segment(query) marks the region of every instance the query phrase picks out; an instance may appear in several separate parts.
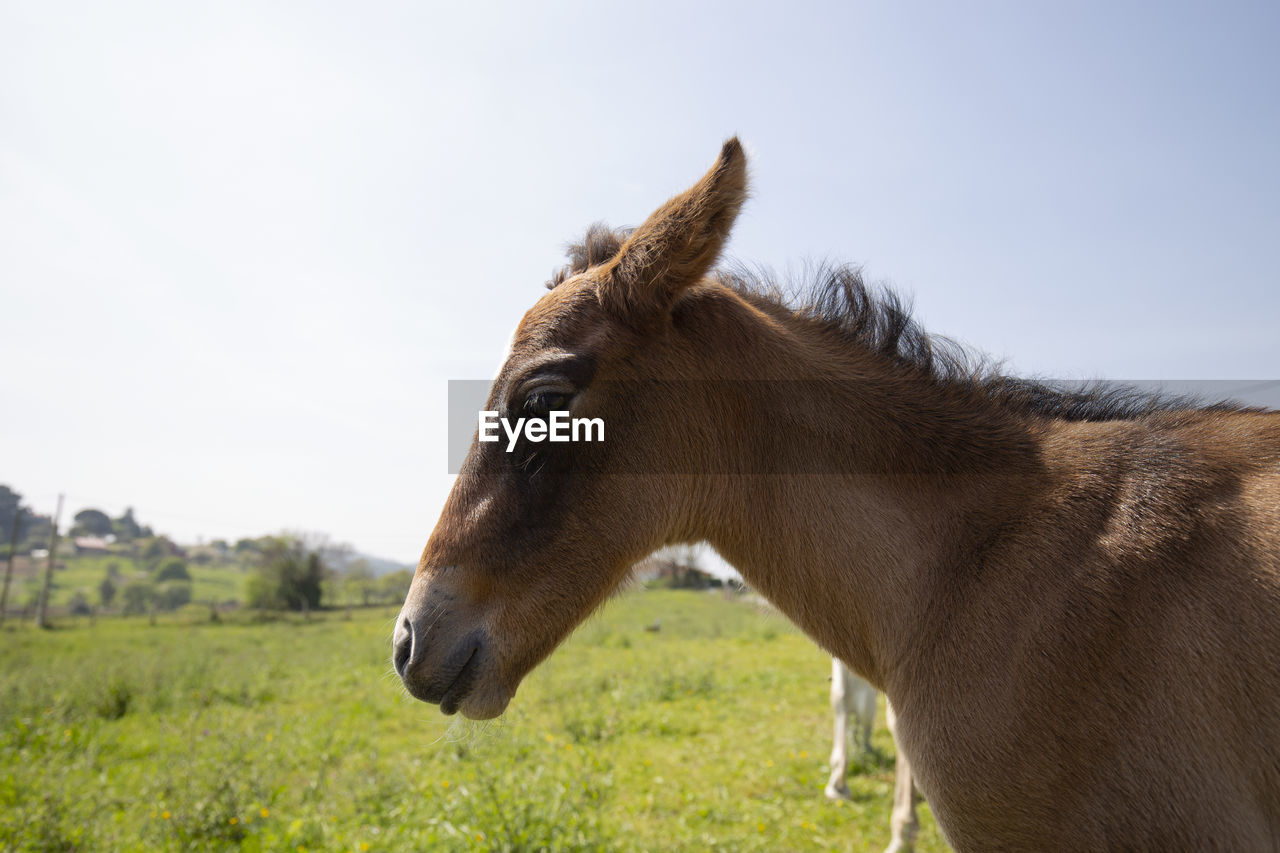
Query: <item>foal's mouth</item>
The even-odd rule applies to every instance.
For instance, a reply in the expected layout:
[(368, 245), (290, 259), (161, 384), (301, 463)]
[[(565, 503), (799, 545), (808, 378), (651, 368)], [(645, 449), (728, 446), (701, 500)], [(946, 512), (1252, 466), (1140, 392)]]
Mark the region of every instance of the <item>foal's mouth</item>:
[(447, 715), (453, 715), (458, 711), (461, 704), (479, 677), (479, 666), (477, 660), (478, 646), (467, 657), (458, 673), (439, 701), (441, 712)]
[(402, 615), (393, 640), (393, 661), (395, 669), (409, 693), (416, 699), (439, 706), (443, 714), (450, 715), (460, 712), (471, 719), (489, 719), (501, 713), (509, 702), (511, 694), (501, 682), (491, 639), (484, 628), (477, 627), (455, 641), (447, 653), (440, 657), (437, 650), (438, 637), (430, 637), (409, 618)]

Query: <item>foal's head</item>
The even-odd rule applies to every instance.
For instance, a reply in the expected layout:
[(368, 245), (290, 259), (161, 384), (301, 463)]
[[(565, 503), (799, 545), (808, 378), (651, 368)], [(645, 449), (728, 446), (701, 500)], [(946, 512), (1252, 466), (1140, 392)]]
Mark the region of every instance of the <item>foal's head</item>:
[(509, 452), (507, 441), (474, 442), (420, 561), (392, 640), (395, 667), (413, 696), (478, 720), (502, 713), (523, 677), (623, 580), (631, 564), (660, 546), (687, 538), (697, 499), (668, 478), (624, 476), (623, 472), (660, 471), (671, 457), (699, 453), (697, 418), (691, 424), (688, 404), (647, 379), (701, 379), (700, 354), (687, 335), (671, 334), (673, 308), (685, 291), (702, 281), (717, 259), (746, 194), (746, 161), (737, 139), (731, 139), (707, 174), (694, 187), (668, 201), (620, 245), (603, 252), (589, 244), (569, 274), (535, 304), (519, 325), (509, 355), (493, 385), (487, 408), (509, 419), (547, 417), (550, 411), (568, 411), (572, 418), (601, 418), (606, 440), (598, 444), (519, 441)]

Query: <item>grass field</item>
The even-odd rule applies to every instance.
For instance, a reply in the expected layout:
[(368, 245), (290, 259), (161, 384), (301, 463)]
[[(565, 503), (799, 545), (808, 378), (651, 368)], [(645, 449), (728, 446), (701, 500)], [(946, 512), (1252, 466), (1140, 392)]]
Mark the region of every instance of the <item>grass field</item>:
[[(60, 557), (59, 565), (64, 566), (53, 573), (49, 601), (54, 608), (64, 608), (75, 593), (80, 592), (92, 603), (97, 604), (99, 600), (98, 586), (105, 576), (109, 564), (115, 563), (124, 575), (120, 585), (130, 579), (144, 574), (142, 563), (120, 555)], [(249, 571), (242, 567), (225, 565), (207, 566), (190, 563), (187, 568), (192, 580), (192, 600), (198, 602), (224, 602), (232, 600), (243, 600), (245, 580)], [(15, 575), (10, 596), (11, 607), (16, 608), (35, 599), (41, 586), (45, 569), (43, 560), (34, 561), (26, 557), (19, 557), (15, 562)]]
[[(828, 658), (781, 618), (712, 594), (637, 590), (614, 600), (525, 682), (504, 718), (486, 725), (454, 721), (406, 697), (387, 665), (394, 609), (323, 614), (310, 622), (222, 623), (104, 619), (48, 632), (8, 624), (0, 638), (0, 848), (23, 850), (241, 849), (246, 850), (875, 850), (888, 841), (893, 745), (881, 721), (874, 738), (879, 753), (851, 769), (852, 803), (830, 803), (822, 795), (829, 743)], [(946, 850), (925, 806), (919, 850)], [(660, 633), (642, 630), (660, 617)]]

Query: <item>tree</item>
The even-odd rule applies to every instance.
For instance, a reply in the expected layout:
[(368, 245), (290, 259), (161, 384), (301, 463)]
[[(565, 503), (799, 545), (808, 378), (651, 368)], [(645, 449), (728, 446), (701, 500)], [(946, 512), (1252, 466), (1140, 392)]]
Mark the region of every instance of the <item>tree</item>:
[(121, 593), (123, 604), (123, 611), (126, 615), (146, 613), (151, 609), (156, 597), (156, 591), (152, 584), (146, 581), (132, 581), (125, 585)]
[(0, 593), (0, 622), (3, 622), (7, 608), (9, 591), (12, 578), (14, 558), (18, 542), (23, 536), (23, 524), (26, 511), (21, 502), (21, 495), (11, 490), (8, 486), (0, 485), (0, 543), (8, 544), (5, 560), (5, 570), (2, 589)]
[(188, 581), (173, 580), (156, 585), (156, 602), (158, 607), (163, 610), (173, 610), (190, 603), (192, 596), (192, 584)]
[[(0, 484), (0, 543), (9, 544), (14, 525), (15, 517), (18, 517), (20, 513), (24, 515), (29, 512), (22, 504), (22, 496), (6, 485)], [(22, 523), (20, 518), (19, 525), (18, 540), (23, 539)]]
[(149, 538), (138, 543), (141, 549), (141, 556), (144, 560), (155, 561), (175, 553), (175, 545), (163, 536)]
[(129, 542), (150, 534), (149, 530), (145, 530), (135, 521), (133, 510), (130, 506), (119, 519), (115, 519), (112, 523), (112, 529), (120, 542)]
[(78, 534), (103, 537), (113, 533), (113, 522), (107, 514), (97, 509), (87, 508), (75, 514), (72, 535)]
[(253, 555), (261, 553), (261, 548), (258, 540), (247, 538), (242, 538), (235, 543), (234, 550), (237, 556)]
[(345, 574), (345, 583), (349, 594), (354, 594), (358, 596), (364, 606), (370, 606), (378, 592), (377, 578), (370, 568), (367, 560), (357, 559), (350, 564)]
[(280, 595), (279, 584), (262, 571), (258, 571), (248, 578), (245, 585), (246, 602), (251, 607), (266, 610), (280, 610), (285, 608), (285, 604)]
[(19, 533), (18, 549), (25, 554), (34, 548), (45, 548), (50, 539), (53, 525), (51, 516), (37, 514), (28, 510), (24, 515)]
[(384, 600), (394, 603), (401, 601), (406, 597), (413, 578), (413, 570), (403, 569), (385, 574), (379, 581), (379, 587)]
[(264, 608), (308, 611), (319, 607), (322, 599), (322, 585), (326, 572), (320, 551), (309, 546), (298, 536), (286, 535), (259, 540), (261, 547), (258, 570), (248, 583), (247, 594), (250, 605)]
[(154, 574), (154, 580), (158, 583), (175, 580), (189, 582), (191, 578), (187, 565), (181, 558), (171, 557), (160, 563)]
[(114, 599), (117, 591), (117, 586), (109, 572), (101, 581), (98, 586), (100, 601), (104, 608), (109, 608)]

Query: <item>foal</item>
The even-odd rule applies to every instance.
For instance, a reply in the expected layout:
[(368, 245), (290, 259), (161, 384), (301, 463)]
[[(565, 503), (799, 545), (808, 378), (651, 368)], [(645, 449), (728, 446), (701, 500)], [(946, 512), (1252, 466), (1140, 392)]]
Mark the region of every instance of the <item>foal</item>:
[(608, 441), (592, 444), (474, 443), (419, 564), (393, 637), (393, 663), (413, 696), (476, 719), (500, 715), (525, 676), (622, 581), (631, 565), (661, 546), (706, 540), (815, 641), (886, 693), (897, 713), (898, 739), (945, 834), (957, 850), (1255, 850), (1280, 848), (1280, 417), (1272, 413), (1095, 393), (1070, 394), (985, 371), (920, 332), (894, 300), (871, 296), (854, 274), (837, 270), (812, 306), (798, 308), (713, 268), (747, 193), (746, 155), (733, 139), (707, 174), (628, 235), (598, 229), (519, 326), (486, 408), (512, 418), (548, 419), (551, 411), (604, 420)]

